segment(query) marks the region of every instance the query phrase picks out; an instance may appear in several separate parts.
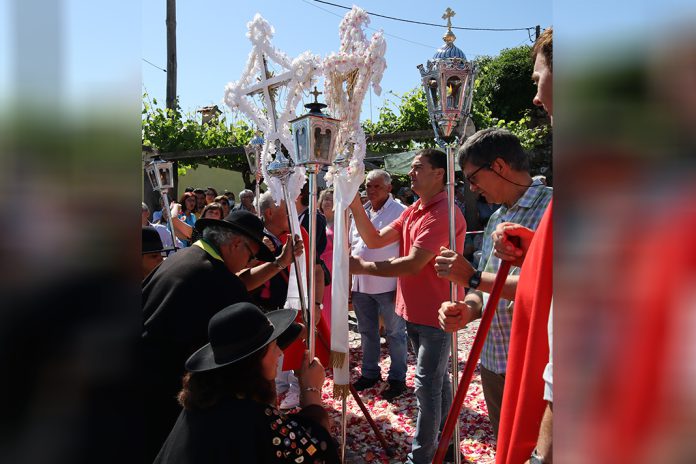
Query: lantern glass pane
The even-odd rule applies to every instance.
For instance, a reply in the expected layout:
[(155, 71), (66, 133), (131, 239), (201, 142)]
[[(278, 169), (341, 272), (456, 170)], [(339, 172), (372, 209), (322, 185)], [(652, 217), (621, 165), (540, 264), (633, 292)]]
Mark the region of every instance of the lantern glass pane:
[(331, 137), (332, 133), (330, 129), (326, 129), (323, 133), (320, 128), (316, 127), (314, 131), (314, 154), (316, 160), (320, 160), (326, 162), (330, 162), (330, 153)]
[(309, 160), (309, 152), (307, 132), (306, 126), (302, 125), (303, 126), (297, 127), (297, 131), (295, 135), (296, 143), (297, 154), (296, 155), (299, 163)]
[(440, 104), (439, 89), (437, 83), (437, 79), (431, 78), (428, 82), (428, 87), (433, 105), (434, 108), (438, 108)]
[(447, 81), (447, 101), (446, 99), (447, 109), (451, 110), (458, 109), (460, 107), (463, 88), (462, 84), (462, 80), (457, 76), (451, 76)]
[(171, 185), (170, 183), (171, 179), (169, 170), (165, 168), (159, 168), (159, 176), (161, 181), (161, 185), (163, 188), (167, 188)]
[(154, 166), (148, 166), (147, 171), (148, 177), (153, 189), (155, 189), (159, 188)]

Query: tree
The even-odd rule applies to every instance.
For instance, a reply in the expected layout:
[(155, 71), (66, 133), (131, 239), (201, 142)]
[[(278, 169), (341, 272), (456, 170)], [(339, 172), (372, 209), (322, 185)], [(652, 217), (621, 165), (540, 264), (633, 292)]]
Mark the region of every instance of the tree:
[[(234, 147), (242, 147), (249, 142), (253, 134), (250, 125), (243, 121), (238, 121), (228, 124), (225, 117), (216, 118), (205, 124), (200, 123), (194, 114), (182, 115), (177, 99), (175, 109), (166, 109), (159, 107), (156, 99), (150, 100), (147, 94), (143, 94), (142, 123), (142, 145), (155, 148), (161, 152), (178, 152), (211, 148)], [(206, 157), (205, 164), (211, 167), (215, 167), (242, 172), (245, 182), (250, 179), (248, 164), (244, 155)], [(179, 174), (185, 173), (187, 169), (196, 168), (201, 161), (197, 158), (177, 160)]]

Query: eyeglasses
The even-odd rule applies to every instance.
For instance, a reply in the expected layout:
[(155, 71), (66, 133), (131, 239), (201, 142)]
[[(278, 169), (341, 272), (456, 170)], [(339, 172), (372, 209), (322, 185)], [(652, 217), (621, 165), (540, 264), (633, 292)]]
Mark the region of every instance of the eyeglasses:
[(242, 242), (247, 250), (249, 254), (249, 257), (247, 263), (248, 264), (255, 260), (256, 258), (255, 254), (251, 248), (246, 240), (243, 240)]
[(477, 169), (471, 174), (467, 176), (465, 176), (465, 179), (471, 184), (477, 185), (476, 181), (472, 180), (478, 173), (480, 171), (483, 169), (491, 169), (490, 163), (489, 165), (485, 165), (480, 167)]

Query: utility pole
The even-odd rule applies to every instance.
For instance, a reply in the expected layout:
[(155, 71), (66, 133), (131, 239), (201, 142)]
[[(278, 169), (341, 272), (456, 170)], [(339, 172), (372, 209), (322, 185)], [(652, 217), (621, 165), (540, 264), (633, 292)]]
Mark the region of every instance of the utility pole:
[(538, 40), (539, 37), (541, 32), (540, 25), (537, 25), (535, 29), (535, 41)]
[(175, 109), (177, 90), (177, 62), (176, 39), (176, 0), (167, 0), (166, 26), (167, 32), (167, 78), (166, 101), (166, 107), (169, 109)]
[[(177, 88), (177, 62), (176, 39), (176, 0), (167, 0), (166, 22), (167, 38), (167, 77), (166, 100), (166, 108), (174, 110), (176, 108)], [(177, 163), (174, 161), (173, 184), (173, 188), (170, 196), (177, 202), (178, 197), (178, 174)]]

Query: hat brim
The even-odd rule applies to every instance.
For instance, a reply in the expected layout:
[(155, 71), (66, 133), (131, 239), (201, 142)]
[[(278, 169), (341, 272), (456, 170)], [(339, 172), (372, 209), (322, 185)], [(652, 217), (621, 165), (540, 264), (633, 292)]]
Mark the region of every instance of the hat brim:
[(249, 233), (249, 231), (233, 223), (228, 221), (209, 218), (203, 218), (196, 221), (195, 227), (201, 234), (206, 227), (214, 225), (226, 227), (243, 234), (246, 237), (252, 240), (259, 245), (259, 251), (256, 253), (255, 258), (261, 261), (268, 262), (272, 262), (275, 260), (275, 256), (267, 246), (260, 240)]
[[(225, 360), (225, 362), (221, 363), (216, 362), (211, 344), (207, 344), (192, 354), (185, 363), (185, 369), (190, 372), (200, 372), (212, 370), (238, 362), (257, 352), (282, 335), (283, 342), (287, 342), (289, 338), (283, 333), (289, 328), (295, 333), (290, 343), (299, 335), (300, 331), (291, 326), (297, 315), (297, 310), (293, 309), (281, 309), (266, 313), (266, 316), (274, 327), (273, 331), (268, 338), (257, 346), (245, 353), (241, 353), (233, 358)], [(300, 329), (299, 324), (295, 324)]]
[(143, 251), (142, 254), (149, 254), (156, 253), (167, 252), (168, 253), (176, 250), (176, 248), (174, 247), (166, 247), (159, 249), (155, 250), (151, 250)]

